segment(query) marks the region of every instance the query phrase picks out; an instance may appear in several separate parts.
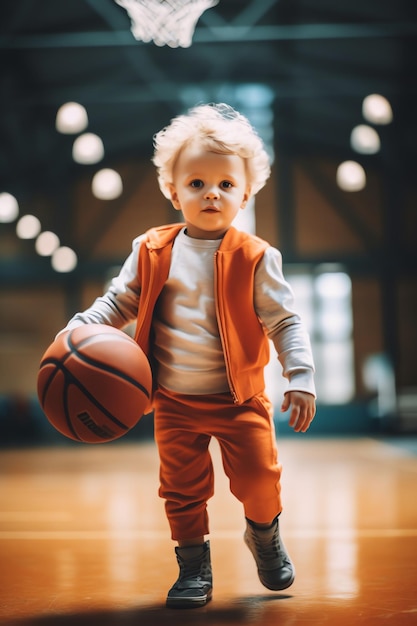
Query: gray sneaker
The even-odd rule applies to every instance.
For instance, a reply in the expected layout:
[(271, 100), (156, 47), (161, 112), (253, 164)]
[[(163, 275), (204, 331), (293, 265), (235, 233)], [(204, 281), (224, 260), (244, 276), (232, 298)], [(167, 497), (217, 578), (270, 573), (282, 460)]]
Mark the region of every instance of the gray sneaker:
[(166, 603), (167, 607), (174, 608), (190, 608), (203, 606), (212, 598), (212, 573), (210, 555), (210, 544), (208, 540), (204, 544), (196, 546), (184, 547), (179, 547), (175, 548), (177, 560), (180, 570), (178, 579), (169, 591)]
[(247, 519), (247, 527), (244, 536), (245, 542), (254, 556), (257, 566), (259, 578), (262, 584), (267, 588), (271, 590), (282, 590), (287, 588), (293, 583), (295, 576), (295, 572), (294, 567), (287, 553), (279, 533), (279, 521), (277, 516), (269, 528), (260, 528), (251, 521)]

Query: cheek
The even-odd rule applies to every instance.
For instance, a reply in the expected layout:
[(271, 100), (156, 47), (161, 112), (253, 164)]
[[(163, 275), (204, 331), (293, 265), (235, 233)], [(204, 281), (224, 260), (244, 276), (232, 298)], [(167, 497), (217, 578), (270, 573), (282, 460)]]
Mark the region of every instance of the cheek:
[(199, 198), (198, 193), (197, 193), (193, 190), (185, 190), (181, 195), (181, 200), (183, 203), (192, 204), (199, 200)]

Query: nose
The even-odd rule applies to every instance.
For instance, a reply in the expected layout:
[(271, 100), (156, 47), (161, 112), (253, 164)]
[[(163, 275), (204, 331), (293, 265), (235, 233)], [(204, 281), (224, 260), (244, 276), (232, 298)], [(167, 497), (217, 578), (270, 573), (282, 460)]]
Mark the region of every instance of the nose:
[(219, 198), (219, 192), (217, 188), (216, 187), (212, 187), (208, 189), (207, 189), (204, 195), (204, 198), (208, 200), (212, 199), (216, 199)]

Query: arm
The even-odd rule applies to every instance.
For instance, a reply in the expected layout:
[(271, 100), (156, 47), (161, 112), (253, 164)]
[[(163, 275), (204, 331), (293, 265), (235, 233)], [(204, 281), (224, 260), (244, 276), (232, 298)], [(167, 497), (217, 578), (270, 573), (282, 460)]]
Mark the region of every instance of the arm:
[(61, 332), (66, 331), (81, 325), (90, 323), (105, 324), (113, 326), (117, 328), (121, 328), (136, 320), (138, 309), (138, 304), (140, 292), (140, 286), (137, 273), (138, 257), (142, 237), (133, 240), (132, 251), (124, 263), (118, 275), (111, 282), (106, 292), (103, 296), (97, 298), (91, 306), (84, 311), (76, 313), (70, 320), (65, 328)]
[(289, 382), (288, 390), (285, 394), (281, 408), (284, 412), (291, 408), (289, 425), (297, 432), (306, 432), (315, 414), (314, 364), (309, 337), (301, 319), (295, 310), (293, 292), (283, 276), (281, 254), (274, 248), (270, 246), (266, 251), (256, 270), (255, 279), (255, 309), (276, 349), (279, 360), (283, 368), (283, 374)]

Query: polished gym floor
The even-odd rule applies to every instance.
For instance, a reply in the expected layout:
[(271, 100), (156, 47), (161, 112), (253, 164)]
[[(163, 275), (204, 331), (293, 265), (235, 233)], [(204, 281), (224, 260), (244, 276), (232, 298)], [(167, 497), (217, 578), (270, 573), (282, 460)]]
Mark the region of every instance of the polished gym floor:
[(350, 439), (318, 439), (299, 436), (283, 438), (279, 445), (283, 467), (283, 493), (285, 510), (281, 518), (282, 533), (298, 573), (292, 588), (278, 594), (264, 589), (258, 581), (254, 562), (242, 539), (244, 524), (241, 508), (228, 491), (216, 443), (212, 447), (217, 476), (216, 493), (209, 506), (212, 529), (211, 540), (214, 580), (213, 600), (204, 608), (188, 610), (170, 610), (165, 607), (165, 594), (177, 576), (177, 567), (162, 504), (158, 497), (158, 458), (153, 442), (117, 442), (96, 446), (83, 445), (7, 450), (0, 451), (0, 624), (27, 626), (165, 626), (273, 626), (372, 625), (397, 626), (417, 624), (417, 456), (395, 441), (366, 438)]

